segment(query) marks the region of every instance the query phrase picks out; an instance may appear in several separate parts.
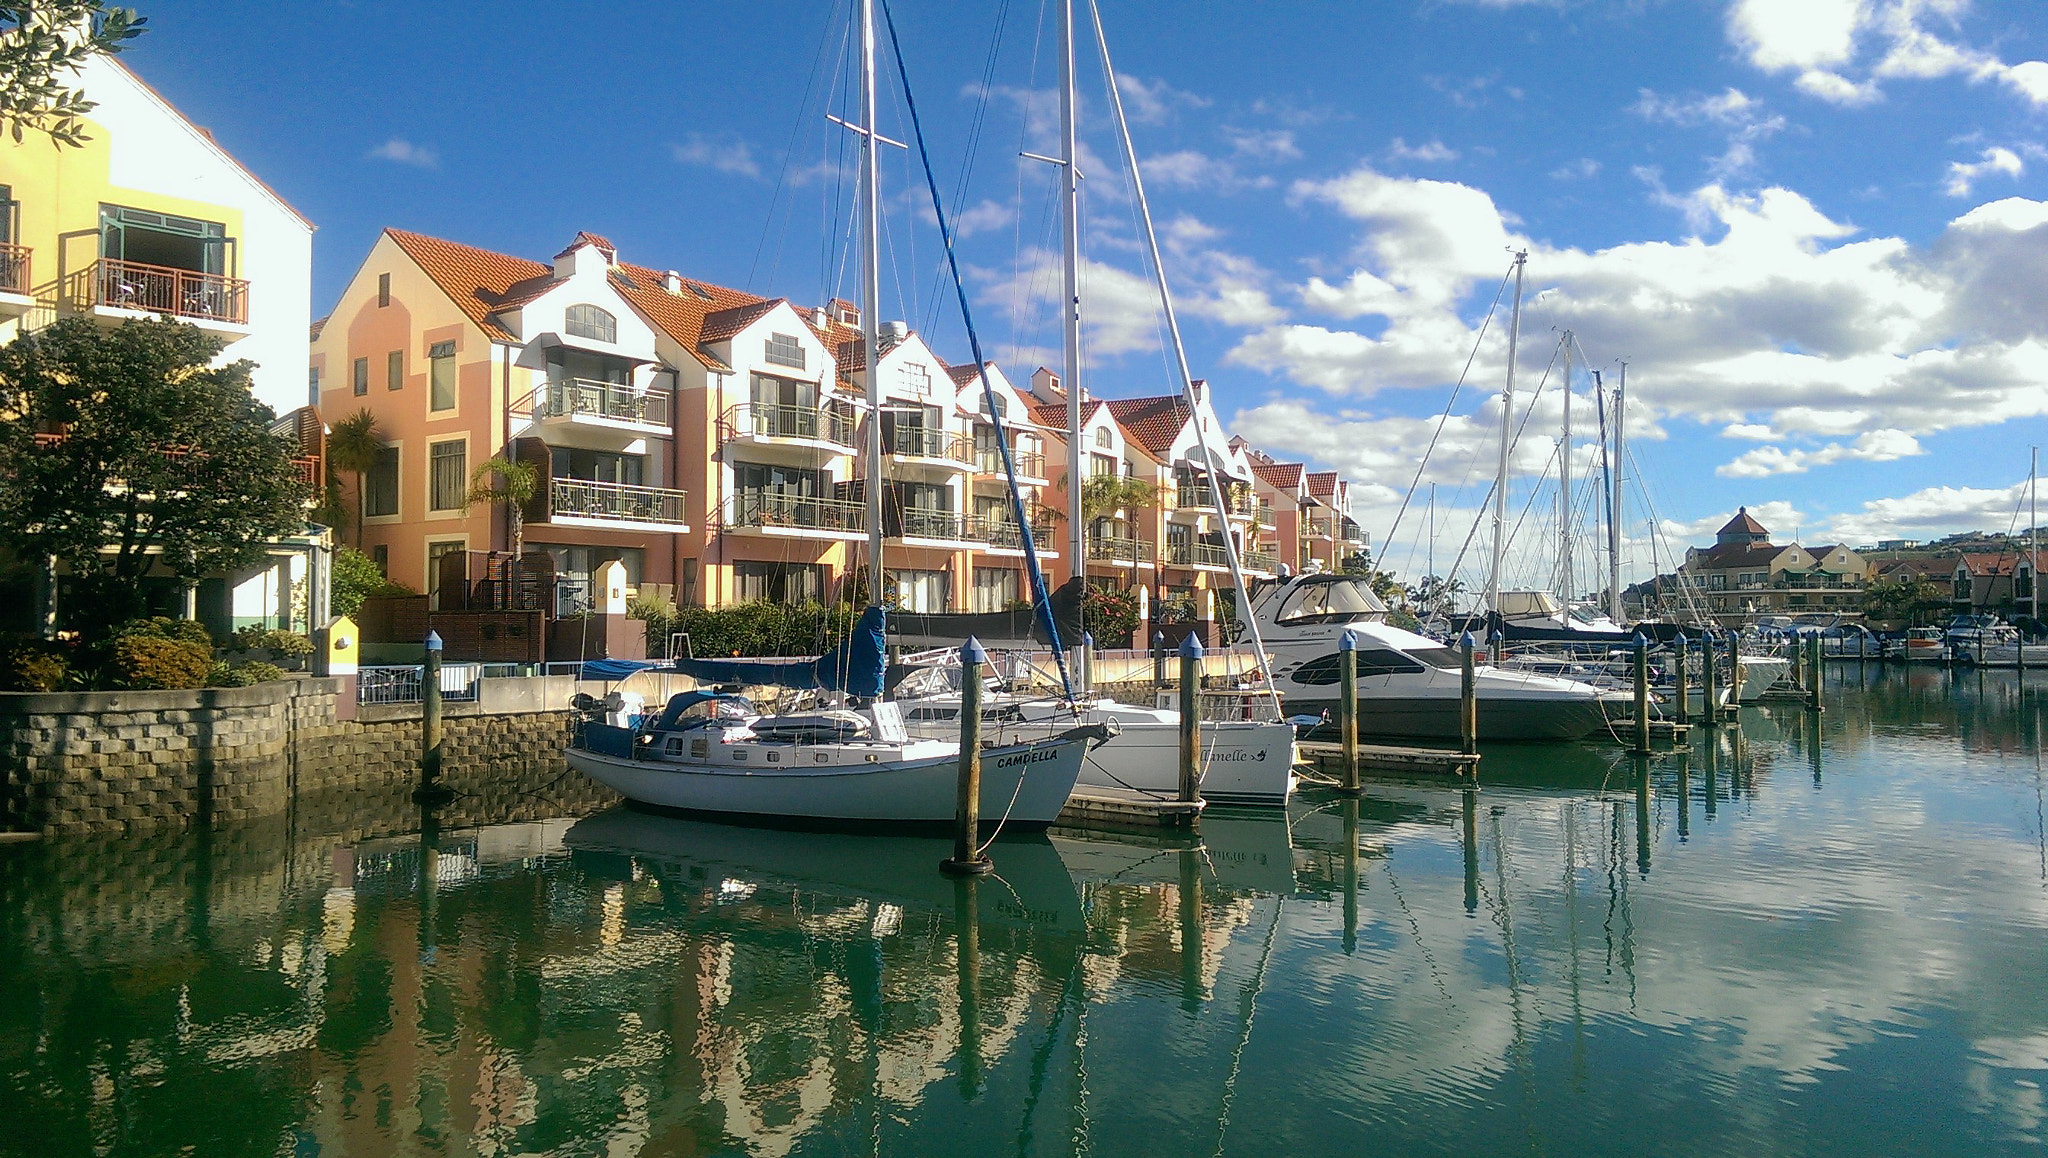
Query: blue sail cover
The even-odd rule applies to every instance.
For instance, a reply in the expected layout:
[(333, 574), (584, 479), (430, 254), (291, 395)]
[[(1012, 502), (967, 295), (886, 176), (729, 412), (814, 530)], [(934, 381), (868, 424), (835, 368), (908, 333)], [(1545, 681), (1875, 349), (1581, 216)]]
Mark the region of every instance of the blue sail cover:
[(780, 686), (795, 689), (819, 689), (872, 698), (881, 695), (885, 670), (884, 609), (878, 606), (866, 608), (843, 645), (816, 659), (677, 659), (672, 662), (673, 669), (706, 682)]

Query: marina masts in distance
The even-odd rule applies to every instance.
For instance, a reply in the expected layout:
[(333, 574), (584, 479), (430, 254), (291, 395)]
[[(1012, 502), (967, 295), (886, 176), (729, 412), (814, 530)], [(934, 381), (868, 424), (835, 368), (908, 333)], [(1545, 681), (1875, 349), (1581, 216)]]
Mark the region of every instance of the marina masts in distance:
[(1487, 604), (1489, 612), (1498, 614), (1506, 529), (1506, 496), (1509, 468), (1512, 412), (1520, 315), (1527, 250), (1514, 254), (1515, 288), (1508, 342), (1506, 377), (1502, 397), (1500, 443), (1495, 493), (1491, 564), (1487, 584)]
[(1609, 481), (1612, 489), (1609, 519), (1609, 617), (1617, 624), (1623, 624), (1623, 603), (1620, 582), (1620, 531), (1622, 504), (1622, 482), (1625, 464), (1624, 417), (1627, 362), (1620, 362), (1620, 374), (1613, 398), (1613, 435), (1614, 451)]
[(1571, 558), (1572, 533), (1571, 440), (1571, 369), (1573, 333), (1567, 329), (1563, 334), (1561, 344), (1563, 356), (1563, 407), (1560, 449), (1560, 478), (1558, 596), (1568, 606), (1574, 597)]

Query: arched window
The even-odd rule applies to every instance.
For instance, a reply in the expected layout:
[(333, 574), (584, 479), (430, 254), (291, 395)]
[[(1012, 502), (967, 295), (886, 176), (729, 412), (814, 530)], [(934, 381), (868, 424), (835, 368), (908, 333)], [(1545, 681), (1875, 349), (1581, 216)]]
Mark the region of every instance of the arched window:
[[(992, 412), (997, 418), (1008, 418), (1007, 400), (1002, 394), (994, 394)], [(989, 395), (984, 395), (980, 408), (986, 412), (991, 411)]]
[(1094, 434), (1094, 444), (1097, 448), (1108, 449), (1112, 448), (1112, 438), (1110, 430), (1106, 427), (1096, 427)]
[(568, 307), (565, 312), (564, 328), (569, 335), (610, 343), (616, 342), (616, 319), (612, 313), (594, 304), (576, 304)]

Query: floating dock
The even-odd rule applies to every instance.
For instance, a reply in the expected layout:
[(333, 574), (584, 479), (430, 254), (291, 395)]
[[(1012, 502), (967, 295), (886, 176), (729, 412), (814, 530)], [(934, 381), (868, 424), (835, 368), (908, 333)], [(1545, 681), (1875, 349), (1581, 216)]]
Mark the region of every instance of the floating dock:
[(1206, 802), (1165, 799), (1139, 792), (1116, 788), (1090, 787), (1073, 793), (1054, 823), (1060, 827), (1117, 832), (1121, 831), (1196, 830)]
[[(1480, 756), (1453, 749), (1360, 744), (1357, 749), (1361, 771), (1412, 777), (1476, 779)], [(1325, 774), (1341, 775), (1343, 768), (1343, 746), (1338, 743), (1323, 741), (1299, 741), (1297, 747), (1303, 762)]]

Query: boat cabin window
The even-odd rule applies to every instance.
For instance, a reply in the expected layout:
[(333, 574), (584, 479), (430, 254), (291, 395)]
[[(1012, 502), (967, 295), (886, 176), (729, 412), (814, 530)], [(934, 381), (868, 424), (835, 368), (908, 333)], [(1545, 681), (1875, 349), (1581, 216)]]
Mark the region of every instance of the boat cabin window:
[[(1385, 648), (1362, 648), (1357, 653), (1357, 674), (1360, 678), (1385, 675), (1419, 673), (1426, 670), (1424, 664), (1400, 652)], [(1332, 653), (1303, 663), (1294, 671), (1292, 678), (1299, 683), (1311, 685), (1330, 685), (1340, 682), (1341, 653)]]
[(1290, 624), (1349, 621), (1385, 613), (1387, 607), (1373, 594), (1367, 579), (1302, 582), (1283, 594), (1275, 615), (1276, 623)]

